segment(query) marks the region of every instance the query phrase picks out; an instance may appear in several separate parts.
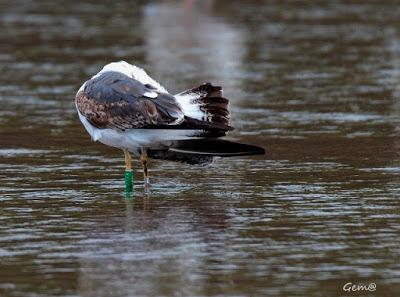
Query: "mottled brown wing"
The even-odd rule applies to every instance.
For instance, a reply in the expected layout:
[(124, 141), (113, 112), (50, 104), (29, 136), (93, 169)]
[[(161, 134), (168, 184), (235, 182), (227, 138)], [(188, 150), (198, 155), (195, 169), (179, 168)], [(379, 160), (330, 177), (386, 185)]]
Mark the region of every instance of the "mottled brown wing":
[(169, 94), (157, 92), (151, 85), (146, 85), (121, 73), (109, 71), (102, 74), (86, 82), (84, 89), (77, 94), (75, 99), (76, 105), (80, 113), (93, 125), (98, 128), (107, 128), (123, 130), (130, 129), (156, 126), (158, 127), (175, 123), (183, 118), (183, 112), (173, 96)]

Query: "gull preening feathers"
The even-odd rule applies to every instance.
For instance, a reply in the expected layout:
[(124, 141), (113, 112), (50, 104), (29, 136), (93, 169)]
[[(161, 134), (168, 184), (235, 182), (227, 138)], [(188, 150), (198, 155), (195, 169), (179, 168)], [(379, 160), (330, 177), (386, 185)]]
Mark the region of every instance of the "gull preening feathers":
[(184, 162), (191, 164), (209, 164), (215, 156), (225, 157), (242, 155), (263, 154), (264, 150), (258, 147), (219, 139), (229, 131), (233, 129), (230, 125), (229, 100), (223, 97), (221, 87), (206, 83), (175, 95), (170, 94), (166, 89), (153, 79), (143, 69), (122, 61), (108, 64), (99, 72), (81, 86), (76, 95), (75, 102), (79, 117), (84, 126), (94, 141), (98, 141), (106, 145), (124, 150), (126, 170), (131, 170), (131, 153), (139, 155), (143, 166), (145, 183), (149, 183), (148, 170), (148, 158), (153, 158)]

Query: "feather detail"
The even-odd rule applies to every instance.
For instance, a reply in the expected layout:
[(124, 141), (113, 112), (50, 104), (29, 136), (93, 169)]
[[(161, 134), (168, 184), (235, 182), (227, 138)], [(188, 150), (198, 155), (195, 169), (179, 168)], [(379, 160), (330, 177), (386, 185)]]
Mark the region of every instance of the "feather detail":
[(228, 108), (229, 104), (229, 100), (222, 97), (222, 88), (219, 86), (214, 86), (210, 83), (206, 83), (195, 88), (184, 91), (174, 96), (180, 104), (185, 115), (192, 118), (203, 121), (215, 123), (220, 123), (229, 127), (230, 121), (230, 113)]

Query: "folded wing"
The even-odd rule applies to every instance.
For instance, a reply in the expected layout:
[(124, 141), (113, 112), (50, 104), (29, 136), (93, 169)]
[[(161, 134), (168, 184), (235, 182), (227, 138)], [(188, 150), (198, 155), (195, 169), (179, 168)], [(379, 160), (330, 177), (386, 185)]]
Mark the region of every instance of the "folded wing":
[[(220, 97), (220, 87), (215, 87), (210, 84), (206, 84), (200, 87), (175, 96), (161, 91), (157, 87), (150, 84), (145, 84), (120, 72), (106, 71), (87, 81), (78, 93), (75, 100), (78, 111), (95, 127), (101, 129), (107, 128), (121, 130), (144, 128), (149, 129), (175, 129), (202, 130), (197, 136), (210, 137), (219, 137), (225, 135), (227, 131), (232, 129), (229, 124), (228, 100)], [(188, 103), (198, 109), (202, 116), (198, 117), (187, 111)], [(182, 98), (191, 98), (190, 102), (183, 102)]]
[(184, 120), (184, 114), (179, 104), (172, 95), (160, 92), (148, 84), (144, 84), (121, 73), (110, 71), (99, 75), (86, 82), (84, 88), (76, 96), (76, 105), (80, 113), (94, 126), (101, 129), (107, 128), (123, 130), (153, 126), (162, 126), (174, 124), (178, 124)]

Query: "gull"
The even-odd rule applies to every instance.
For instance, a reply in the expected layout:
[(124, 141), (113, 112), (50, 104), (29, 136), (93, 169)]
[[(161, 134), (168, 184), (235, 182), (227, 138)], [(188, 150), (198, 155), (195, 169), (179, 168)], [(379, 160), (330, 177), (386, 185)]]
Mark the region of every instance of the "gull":
[(205, 83), (199, 86), (174, 95), (169, 92), (142, 69), (123, 61), (110, 63), (104, 66), (102, 70), (88, 80), (80, 87), (75, 97), (75, 104), (80, 120), (93, 141), (98, 141), (106, 145), (123, 150), (125, 158), (125, 171), (132, 171), (132, 154), (139, 157), (142, 165), (145, 184), (149, 184), (148, 160), (150, 158), (204, 165), (212, 162), (215, 157), (225, 157), (264, 154), (265, 150), (261, 147), (220, 139), (233, 129), (230, 125), (229, 100), (223, 97), (222, 88), (209, 83)]

